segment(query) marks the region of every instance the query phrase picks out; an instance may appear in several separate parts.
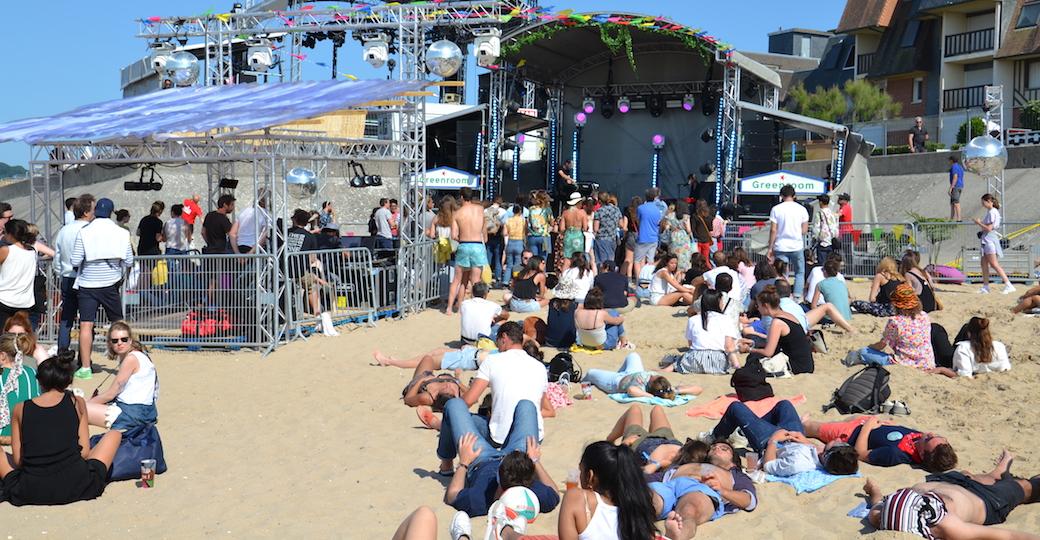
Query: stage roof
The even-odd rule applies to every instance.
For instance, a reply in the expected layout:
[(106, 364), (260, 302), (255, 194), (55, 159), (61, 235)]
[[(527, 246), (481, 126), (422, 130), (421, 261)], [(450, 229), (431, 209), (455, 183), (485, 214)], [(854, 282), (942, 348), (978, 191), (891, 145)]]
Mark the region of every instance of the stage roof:
[(0, 142), (19, 141), (33, 143), (132, 141), (146, 139), (162, 140), (180, 133), (205, 133), (215, 129), (226, 128), (249, 131), (266, 128), (394, 98), (407, 92), (419, 90), (429, 83), (422, 81), (394, 81), (382, 80), (348, 81), (327, 80), (289, 83), (246, 84), (168, 89), (130, 98), (97, 103), (48, 117), (26, 119), (0, 124)]

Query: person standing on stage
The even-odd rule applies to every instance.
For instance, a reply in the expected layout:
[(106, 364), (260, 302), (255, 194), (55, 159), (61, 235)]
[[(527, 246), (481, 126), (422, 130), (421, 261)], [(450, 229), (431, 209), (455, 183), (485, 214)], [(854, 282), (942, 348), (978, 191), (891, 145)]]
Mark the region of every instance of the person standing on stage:
[(78, 290), (79, 317), (80, 321), (79, 341), (81, 368), (74, 373), (77, 378), (90, 379), (93, 373), (101, 371), (90, 363), (95, 319), (99, 307), (103, 307), (110, 322), (123, 320), (122, 300), (120, 292), (125, 270), (132, 266), (134, 257), (129, 232), (110, 219), (114, 209), (114, 202), (107, 198), (97, 200), (94, 211), (95, 219), (81, 228), (73, 247), (71, 263), (78, 272), (74, 285)]
[(780, 191), (782, 202), (771, 209), (770, 220), (769, 250), (766, 258), (771, 262), (777, 258), (784, 260), (795, 275), (794, 289), (799, 297), (803, 294), (805, 282), (804, 239), (809, 227), (809, 216), (805, 207), (794, 201), (796, 193), (793, 185), (787, 184), (782, 187)]
[(488, 264), (485, 242), (487, 233), (484, 223), (484, 210), (482, 205), (474, 199), (474, 192), (469, 187), (460, 189), (461, 207), (456, 210), (453, 217), (451, 237), (458, 242), (455, 271), (448, 297), (446, 313), (451, 314), (454, 306), (464, 301), (469, 286), (479, 280), (484, 266)]
[(948, 158), (950, 162), (949, 179), (950, 183), (948, 192), (950, 199), (950, 220), (956, 222), (961, 222), (961, 217), (960, 198), (964, 185), (964, 171), (963, 167), (959, 162), (956, 156), (952, 155)]
[(686, 203), (690, 204), (690, 208), (695, 208), (695, 204), (698, 197), (698, 188), (699, 182), (695, 173), (691, 173), (687, 175), (688, 189), (689, 189)]
[(558, 188), (562, 194), (566, 188), (567, 193), (575, 191), (577, 188), (577, 183), (573, 176), (573, 163), (571, 159), (566, 159), (556, 170)]

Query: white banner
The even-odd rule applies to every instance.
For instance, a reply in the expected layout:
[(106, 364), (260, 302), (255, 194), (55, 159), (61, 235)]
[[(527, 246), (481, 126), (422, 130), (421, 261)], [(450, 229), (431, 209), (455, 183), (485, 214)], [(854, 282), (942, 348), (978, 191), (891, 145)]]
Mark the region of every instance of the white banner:
[(783, 170), (744, 178), (739, 181), (739, 194), (758, 194), (777, 195), (783, 186), (789, 184), (794, 187), (797, 195), (819, 195), (827, 192), (826, 183), (823, 179)]

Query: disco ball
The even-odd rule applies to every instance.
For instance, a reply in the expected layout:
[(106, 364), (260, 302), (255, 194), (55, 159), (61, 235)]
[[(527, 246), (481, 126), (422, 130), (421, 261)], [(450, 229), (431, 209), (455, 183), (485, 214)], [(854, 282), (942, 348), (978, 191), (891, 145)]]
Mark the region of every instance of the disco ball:
[(198, 59), (193, 54), (183, 51), (172, 54), (167, 60), (165, 66), (170, 78), (177, 87), (185, 87), (193, 85), (198, 79), (199, 75), (199, 64)]
[(317, 176), (312, 170), (306, 168), (298, 167), (289, 171), (286, 175), (285, 179), (287, 191), (292, 198), (299, 200), (303, 200), (311, 198), (316, 193), (318, 181)]
[(1008, 159), (1008, 152), (1000, 140), (988, 135), (974, 137), (963, 149), (963, 164), (966, 169), (984, 177), (994, 177), (999, 176), (1006, 166)]
[(432, 73), (441, 77), (449, 77), (458, 72), (462, 65), (463, 61), (463, 54), (459, 46), (448, 40), (440, 40), (432, 44), (426, 52), (426, 63), (428, 70)]

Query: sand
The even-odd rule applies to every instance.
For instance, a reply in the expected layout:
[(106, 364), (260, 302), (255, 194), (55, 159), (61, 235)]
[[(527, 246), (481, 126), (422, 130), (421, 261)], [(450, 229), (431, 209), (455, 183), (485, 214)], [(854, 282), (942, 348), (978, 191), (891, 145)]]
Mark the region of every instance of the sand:
[[(160, 426), (170, 470), (149, 490), (135, 488), (133, 481), (111, 484), (101, 499), (60, 507), (0, 507), (0, 529), (10, 538), (109, 538), (127, 533), (140, 537), (183, 538), (220, 535), (231, 537), (389, 538), (400, 520), (420, 504), (432, 506), (440, 519), (440, 538), (447, 538), (447, 525), (454, 511), (441, 502), (446, 481), (436, 476), (435, 432), (420, 427), (413, 410), (399, 402), (400, 390), (410, 377), (410, 370), (369, 366), (373, 348), (405, 357), (451, 342), (458, 334), (458, 318), (430, 311), (401, 320), (348, 330), (337, 338), (316, 337), (286, 346), (265, 358), (256, 354), (154, 352), (161, 379)], [(946, 435), (960, 454), (960, 468), (987, 472), (1003, 447), (1018, 455), (1013, 470), (1019, 474), (1040, 473), (1040, 452), (1034, 442), (1040, 423), (1036, 410), (1040, 367), (1036, 350), (1039, 319), (1010, 316), (1011, 298), (997, 294), (980, 296), (970, 287), (945, 286), (940, 293), (948, 309), (932, 315), (953, 334), (973, 313), (992, 317), (995, 337), (1011, 346), (1012, 372), (953, 380), (896, 366), (891, 369), (893, 398), (908, 401), (913, 415), (897, 419), (908, 425)], [(816, 493), (796, 496), (791, 488), (780, 484), (759, 485), (759, 509), (702, 526), (700, 537), (735, 535), (748, 539), (862, 536), (868, 527), (845, 514), (860, 502), (861, 479), (843, 479)], [(561, 487), (568, 469), (575, 467), (584, 445), (604, 436), (625, 407), (596, 392), (592, 401), (579, 401), (547, 421), (543, 463)], [(772, 382), (778, 396), (805, 394), (809, 400), (798, 410), (818, 418), (841, 419), (834, 410), (823, 416), (819, 409), (852, 370), (839, 364), (846, 351), (877, 340), (884, 320), (856, 315), (857, 336), (827, 333), (831, 354), (816, 356), (817, 373)], [(684, 318), (673, 308), (643, 307), (626, 316), (626, 330), (648, 364), (683, 345)], [(864, 474), (876, 479), (886, 492), (923, 479), (924, 472), (905, 467), (885, 469), (863, 466)], [(673, 376), (673, 382), (701, 384), (706, 392), (691, 404), (703, 404), (728, 390), (728, 376)], [(678, 437), (692, 436), (715, 425), (713, 420), (689, 418), (682, 407), (667, 411)], [(1007, 527), (1040, 532), (1040, 506), (1024, 506), (1011, 514)], [(582, 368), (617, 368), (623, 352), (576, 356)], [(530, 531), (555, 534), (557, 512), (541, 516)], [(102, 379), (75, 383), (89, 393)], [(853, 293), (863, 298), (867, 284), (855, 283)], [(478, 537), (483, 537), (484, 519), (473, 520)], [(872, 533), (871, 538), (898, 537), (889, 533)]]

